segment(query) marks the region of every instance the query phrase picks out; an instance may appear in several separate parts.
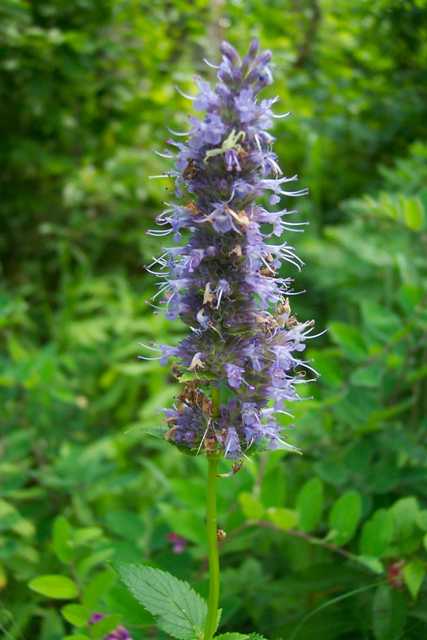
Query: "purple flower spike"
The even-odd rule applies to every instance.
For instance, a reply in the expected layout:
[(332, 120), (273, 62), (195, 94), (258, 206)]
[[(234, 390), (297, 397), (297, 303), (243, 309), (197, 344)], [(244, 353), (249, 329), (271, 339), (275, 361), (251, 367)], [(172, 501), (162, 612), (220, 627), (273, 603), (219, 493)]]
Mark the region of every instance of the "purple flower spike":
[(183, 387), (173, 408), (165, 410), (168, 425), (167, 440), (190, 454), (215, 453), (234, 460), (259, 449), (294, 448), (282, 439), (275, 414), (283, 412), (288, 402), (299, 400), (297, 386), (308, 381), (304, 373), (314, 371), (302, 357), (306, 339), (313, 337), (313, 322), (299, 323), (291, 311), (288, 300), (291, 278), (283, 277), (279, 270), (284, 260), (293, 268), (301, 269), (302, 263), (284, 237), (286, 232), (301, 231), (302, 222), (287, 222), (293, 211), (267, 209), (258, 201), (262, 197), (274, 207), (286, 198), (306, 195), (307, 189), (293, 190), (289, 184), (298, 178), (284, 176), (272, 147), (274, 139), (269, 132), (275, 116), (271, 109), (277, 99), (258, 99), (258, 92), (273, 81), (269, 67), (271, 51), (260, 52), (254, 40), (242, 60), (232, 46), (225, 42), (221, 45), (222, 60), (217, 71), (217, 84), (213, 87), (202, 79), (197, 79), (199, 92), (194, 101), (195, 109), (206, 111), (203, 119), (190, 118), (190, 129), (187, 140), (170, 141), (176, 151), (176, 167), (168, 175), (175, 177), (177, 202), (170, 203), (157, 219), (161, 228), (150, 233), (159, 237), (171, 233), (179, 244), (169, 248), (152, 264), (161, 280), (156, 300), (162, 295), (168, 318), (180, 318), (191, 330), (177, 347), (160, 346), (161, 362), (171, 357), (175, 360), (174, 370)]

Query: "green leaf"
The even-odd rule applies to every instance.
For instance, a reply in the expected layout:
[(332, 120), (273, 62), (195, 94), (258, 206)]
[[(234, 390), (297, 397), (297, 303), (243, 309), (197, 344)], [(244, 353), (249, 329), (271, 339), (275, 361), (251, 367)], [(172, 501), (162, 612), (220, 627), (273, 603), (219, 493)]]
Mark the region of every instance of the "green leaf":
[(346, 355), (352, 360), (361, 360), (366, 358), (367, 354), (367, 349), (362, 336), (360, 329), (351, 325), (338, 322), (335, 322), (330, 324), (330, 331), (333, 341), (340, 346), (345, 355)]
[(403, 211), (405, 223), (411, 230), (415, 231), (419, 231), (423, 228), (424, 224), (424, 209), (421, 201), (417, 198), (412, 198), (404, 197), (402, 200)]
[(162, 630), (180, 640), (192, 640), (202, 633), (207, 613), (207, 607), (205, 601), (186, 583), (163, 571), (142, 565), (124, 564), (119, 567), (119, 573), (123, 581), (134, 596), (149, 612), (158, 617), (158, 624)]
[(245, 640), (249, 638), (250, 636), (246, 634), (243, 634), (231, 632), (232, 633), (227, 633), (219, 635), (220, 636), (215, 636), (215, 640)]
[(427, 571), (426, 566), (424, 562), (416, 559), (410, 562), (404, 566), (403, 571), (403, 575), (404, 581), (409, 591), (414, 599), (416, 599), (422, 584)]
[(375, 574), (380, 575), (384, 573), (384, 567), (381, 561), (377, 558), (363, 555), (358, 555), (358, 561), (365, 566)]
[(83, 592), (83, 603), (86, 608), (92, 610), (96, 608), (101, 600), (109, 591), (117, 580), (116, 574), (110, 569), (96, 574), (85, 586)]
[(60, 575), (42, 575), (33, 579), (29, 584), (30, 589), (42, 595), (56, 599), (71, 599), (77, 597), (78, 593), (78, 589), (75, 583), (68, 577)]
[(76, 604), (70, 604), (65, 606), (61, 608), (61, 613), (65, 620), (66, 620), (76, 627), (81, 627), (85, 626), (88, 622), (90, 618), (91, 612), (83, 606)]
[(8, 502), (0, 498), (0, 531), (9, 529), (15, 532), (22, 537), (31, 537), (35, 532), (35, 528), (32, 522), (22, 517), (16, 508)]
[(74, 554), (70, 542), (72, 532), (72, 528), (67, 519), (63, 516), (58, 516), (53, 523), (52, 540), (52, 545), (55, 553), (59, 560), (60, 560), (64, 563), (68, 563), (72, 559)]
[(393, 504), (390, 510), (393, 516), (394, 526), (395, 531), (394, 535), (394, 539), (402, 553), (410, 553), (415, 550), (420, 546), (422, 538), (417, 525), (420, 510), (417, 499), (411, 495), (400, 499)]
[(298, 494), (296, 502), (296, 506), (299, 516), (299, 527), (306, 532), (310, 532), (316, 529), (320, 521), (324, 504), (323, 485), (322, 481), (318, 478), (312, 478), (306, 482)]
[(371, 519), (364, 523), (361, 535), (359, 550), (362, 555), (380, 558), (387, 550), (392, 540), (394, 531), (394, 526), (393, 517), (390, 511), (384, 509), (380, 509), (374, 513)]
[(348, 491), (341, 496), (334, 504), (329, 517), (329, 523), (331, 531), (328, 537), (333, 540), (335, 544), (342, 545), (351, 540), (355, 532), (361, 516), (362, 506), (361, 495), (355, 491)]
[(313, 360), (315, 369), (319, 372), (323, 383), (334, 388), (338, 388), (342, 386), (343, 382), (343, 373), (341, 363), (342, 355), (335, 347), (332, 349), (319, 350), (311, 349), (310, 354)]
[(417, 527), (423, 531), (427, 531), (427, 509), (420, 509), (416, 515), (415, 517), (415, 521), (417, 525)]
[(63, 640), (90, 640), (89, 636), (88, 636), (81, 634), (72, 634), (64, 637)]
[(252, 494), (247, 492), (242, 492), (239, 496), (239, 501), (243, 512), (245, 516), (249, 519), (258, 520), (262, 518), (265, 512), (264, 508), (262, 504), (258, 498)]
[(283, 530), (287, 530), (295, 527), (298, 522), (298, 513), (292, 510), (284, 508), (278, 508), (272, 507), (267, 510), (267, 515), (269, 520), (277, 527)]
[(372, 619), (374, 636), (376, 640), (395, 640), (399, 638), (404, 626), (406, 618), (406, 605), (405, 600), (401, 592), (393, 590), (387, 585), (380, 585), (376, 591), (373, 600), (373, 606), (372, 610), (373, 620)]
[(380, 363), (377, 363), (364, 367), (356, 369), (350, 378), (352, 384), (364, 387), (375, 388), (379, 386), (381, 382), (384, 372), (384, 367)]
[(277, 467), (265, 473), (261, 486), (261, 501), (264, 506), (269, 507), (278, 507), (285, 503), (286, 493), (286, 479), (284, 475), (282, 467)]
[(116, 615), (108, 615), (101, 620), (92, 625), (91, 626), (91, 636), (96, 640), (103, 638), (112, 631), (118, 626), (121, 620), (120, 616)]
[(98, 527), (87, 527), (81, 528), (76, 530), (74, 536), (74, 544), (77, 546), (83, 545), (81, 546), (87, 545), (94, 541), (94, 540), (99, 539), (102, 535), (102, 530)]

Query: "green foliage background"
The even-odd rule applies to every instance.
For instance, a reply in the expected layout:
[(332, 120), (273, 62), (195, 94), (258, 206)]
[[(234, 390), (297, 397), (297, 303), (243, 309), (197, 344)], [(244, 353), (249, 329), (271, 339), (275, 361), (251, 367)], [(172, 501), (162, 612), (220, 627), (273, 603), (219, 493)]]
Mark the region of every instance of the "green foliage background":
[[(302, 274), (289, 273), (307, 293), (292, 299), (299, 316), (329, 330), (309, 351), (321, 378), (295, 410), (295, 428), (288, 437), (305, 452), (302, 457), (274, 453), (247, 464), (234, 478), (220, 481), (220, 519), (228, 537), (222, 544), (222, 632), (233, 629), (285, 640), (416, 640), (427, 634), (427, 380), (427, 2), (423, 0), (201, 0), (185, 1), (105, 0), (3, 0), (0, 6), (1, 254), (0, 315), (1, 368), (0, 373), (0, 630), (8, 640), (61, 640), (67, 636), (101, 638), (120, 621), (132, 630), (134, 639), (168, 637), (153, 629), (153, 618), (128, 595), (111, 567), (118, 561), (148, 563), (192, 582), (203, 595), (207, 592), (204, 517), (205, 460), (189, 459), (147, 433), (160, 424), (159, 409), (170, 403), (177, 390), (168, 370), (153, 362), (138, 363), (139, 342), (177, 340), (183, 328), (154, 314), (147, 302), (155, 287), (143, 268), (162, 246), (145, 234), (172, 188), (147, 177), (161, 172), (167, 165), (152, 152), (163, 147), (168, 127), (184, 130), (190, 106), (174, 89), (175, 84), (191, 93), (193, 73), (210, 75), (201, 58), (217, 59), (217, 45), (223, 34), (241, 50), (255, 34), (274, 53), (275, 83), (271, 91), (294, 116), (276, 124), (277, 151), (287, 175), (298, 172), (311, 195), (298, 205), (311, 226), (291, 239), (307, 265)], [(190, 541), (182, 554), (175, 554), (166, 535), (173, 531)], [(92, 611), (110, 613), (101, 626), (86, 627)], [(43, 582), (43, 574), (60, 577)]]

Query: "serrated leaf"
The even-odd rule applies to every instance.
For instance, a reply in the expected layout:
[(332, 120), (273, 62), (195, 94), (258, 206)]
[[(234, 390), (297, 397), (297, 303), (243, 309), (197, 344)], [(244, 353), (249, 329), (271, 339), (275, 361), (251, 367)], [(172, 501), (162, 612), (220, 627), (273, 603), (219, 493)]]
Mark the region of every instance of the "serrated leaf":
[(354, 491), (348, 491), (341, 496), (335, 503), (332, 508), (329, 518), (329, 524), (331, 529), (330, 538), (338, 545), (342, 545), (348, 542), (353, 536), (355, 532), (361, 516), (362, 505), (360, 493)]
[(409, 591), (414, 599), (416, 598), (418, 594), (426, 574), (426, 567), (424, 562), (420, 560), (413, 560), (404, 566), (403, 571), (403, 575), (404, 581)]
[(75, 598), (78, 594), (78, 589), (75, 583), (69, 577), (53, 574), (55, 575), (44, 575), (34, 578), (29, 584), (30, 589), (42, 595), (55, 599), (70, 599)]
[(227, 633), (219, 635), (220, 636), (215, 636), (215, 640), (245, 640), (249, 638), (249, 635), (245, 634), (236, 633), (230, 632), (232, 633)]
[(180, 640), (192, 640), (202, 633), (207, 613), (207, 607), (205, 601), (185, 582), (180, 580), (166, 572), (142, 565), (124, 564), (119, 567), (119, 573), (123, 581), (134, 596), (149, 612), (158, 617), (158, 624), (162, 630)]
[(299, 516), (299, 527), (306, 532), (311, 532), (316, 528), (320, 521), (323, 508), (323, 482), (318, 478), (312, 478), (304, 484), (297, 497), (296, 506)]

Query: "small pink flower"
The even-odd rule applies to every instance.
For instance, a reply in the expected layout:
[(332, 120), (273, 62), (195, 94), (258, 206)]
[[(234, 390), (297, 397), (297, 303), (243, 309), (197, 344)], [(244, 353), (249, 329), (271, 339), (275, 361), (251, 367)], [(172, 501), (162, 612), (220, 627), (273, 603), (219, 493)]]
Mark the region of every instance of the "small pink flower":
[(172, 546), (173, 553), (180, 554), (184, 552), (187, 546), (188, 542), (185, 538), (181, 536), (174, 532), (171, 532), (166, 535), (168, 540)]

